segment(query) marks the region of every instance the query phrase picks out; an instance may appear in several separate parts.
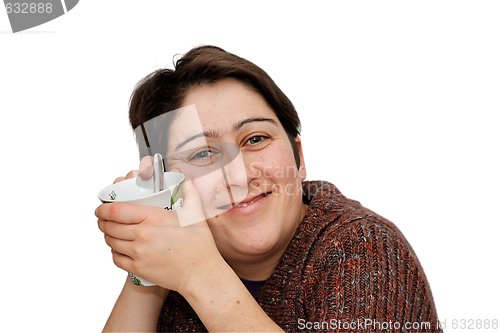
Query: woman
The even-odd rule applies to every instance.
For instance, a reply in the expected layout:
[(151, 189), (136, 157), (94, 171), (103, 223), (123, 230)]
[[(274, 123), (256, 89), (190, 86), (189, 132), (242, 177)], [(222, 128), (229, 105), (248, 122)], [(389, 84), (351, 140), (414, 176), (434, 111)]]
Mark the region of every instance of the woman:
[[(194, 48), (178, 61), (174, 70), (159, 70), (146, 77), (133, 92), (130, 108), (130, 119), (133, 129), (169, 111), (195, 106), (202, 132), (194, 135), (186, 129), (191, 122), (176, 115), (168, 130), (166, 169), (183, 171), (191, 180), (184, 185), (184, 206), (176, 211), (123, 203), (103, 204), (96, 209), (98, 224), (112, 250), (114, 264), (157, 284), (153, 287), (137, 287), (127, 280), (105, 327), (104, 331), (297, 331), (307, 329), (351, 331), (383, 331), (392, 330), (438, 331), (437, 316), (430, 289), (423, 270), (413, 250), (399, 230), (390, 222), (342, 195), (334, 185), (322, 181), (308, 182), (299, 131), (300, 122), (293, 105), (263, 70), (246, 60), (212, 46)], [(219, 157), (221, 143), (237, 146), (240, 168), (235, 168), (231, 160), (224, 183), (208, 183), (204, 174), (195, 177), (189, 168), (193, 162), (210, 164)], [(217, 193), (237, 193), (227, 204)], [(182, 146), (190, 153), (189, 157), (179, 158), (176, 149)], [(201, 221), (181, 228), (182, 219)], [(127, 177), (135, 176), (138, 172), (131, 172)]]

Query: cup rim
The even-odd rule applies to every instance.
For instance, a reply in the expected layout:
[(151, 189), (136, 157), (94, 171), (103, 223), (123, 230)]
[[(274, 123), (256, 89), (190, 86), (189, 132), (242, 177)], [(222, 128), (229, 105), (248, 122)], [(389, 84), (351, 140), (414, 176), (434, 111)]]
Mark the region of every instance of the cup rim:
[(103, 199), (104, 195), (109, 192), (109, 188), (114, 186), (119, 183), (124, 184), (132, 182), (136, 183), (138, 176), (124, 180), (120, 182), (111, 184), (101, 189), (98, 193), (98, 197), (100, 201), (104, 203), (125, 202), (129, 202), (148, 199), (157, 196), (161, 195), (165, 193), (165, 191), (170, 190), (179, 185), (183, 183), (186, 179), (184, 174), (178, 172), (170, 171), (164, 171), (165, 179), (167, 179), (168, 175), (176, 174), (181, 176), (181, 180), (178, 182), (165, 188), (164, 190), (157, 192), (131, 199), (123, 200), (115, 200)]

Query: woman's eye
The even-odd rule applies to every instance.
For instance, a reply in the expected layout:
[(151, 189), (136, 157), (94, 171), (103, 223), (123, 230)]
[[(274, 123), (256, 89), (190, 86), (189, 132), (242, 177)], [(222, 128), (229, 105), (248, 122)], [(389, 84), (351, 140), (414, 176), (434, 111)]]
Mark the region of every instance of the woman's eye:
[(192, 155), (191, 156), (189, 159), (191, 161), (196, 160), (200, 161), (201, 160), (205, 160), (211, 158), (211, 157), (216, 154), (212, 151), (208, 149), (203, 150), (199, 151)]
[(261, 135), (257, 135), (250, 138), (246, 141), (247, 144), (254, 145), (259, 143), (265, 140), (267, 137)]

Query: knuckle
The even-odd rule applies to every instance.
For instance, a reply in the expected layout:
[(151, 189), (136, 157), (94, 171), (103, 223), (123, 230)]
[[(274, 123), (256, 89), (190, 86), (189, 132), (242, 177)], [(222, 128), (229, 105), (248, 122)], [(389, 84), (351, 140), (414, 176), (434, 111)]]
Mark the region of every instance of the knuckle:
[(110, 237), (106, 234), (104, 234), (104, 240), (107, 245), (111, 247), (112, 247), (110, 243)]
[(104, 228), (102, 220), (100, 219), (97, 220), (97, 225), (100, 231), (104, 233), (103, 226)]
[(94, 212), (94, 215), (99, 219), (101, 219), (103, 213), (104, 212), (102, 211), (106, 209), (106, 205), (105, 207), (104, 204), (102, 204), (98, 206)]
[(106, 222), (100, 219), (98, 221), (98, 226), (102, 233), (107, 234), (108, 229), (107, 224)]
[(139, 261), (136, 260), (132, 260), (129, 265), (130, 267), (129, 266), (130, 271), (134, 272), (134, 273), (143, 271), (143, 268)]
[(121, 263), (119, 256), (114, 252), (112, 252), (112, 259), (114, 263), (116, 266), (120, 267), (122, 266)]
[(125, 178), (126, 179), (132, 178), (136, 176), (138, 172), (137, 170), (132, 170), (128, 172)]
[(120, 205), (119, 205), (115, 203), (110, 203), (108, 207), (108, 210), (109, 220), (115, 220), (115, 218), (119, 215), (120, 211)]
[(141, 245), (134, 242), (134, 243), (131, 247), (131, 251), (134, 258), (144, 257), (144, 247)]
[(125, 177), (117, 177), (113, 182), (113, 183), (117, 183), (122, 181), (125, 180)]
[(139, 240), (139, 241), (147, 243), (151, 241), (151, 237), (149, 232), (146, 227), (145, 229), (144, 227), (142, 228), (137, 228), (135, 232), (135, 239)]

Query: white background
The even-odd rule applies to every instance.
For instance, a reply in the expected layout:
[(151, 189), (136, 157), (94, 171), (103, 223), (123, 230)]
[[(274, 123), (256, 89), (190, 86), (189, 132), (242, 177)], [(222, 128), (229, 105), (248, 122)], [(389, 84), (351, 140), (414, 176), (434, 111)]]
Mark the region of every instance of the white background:
[(136, 81), (155, 69), (172, 64), (172, 57), (200, 44), (213, 44), (251, 60), (266, 70), (294, 103), (304, 124), (302, 134), (309, 179), (326, 179), (336, 184), (345, 194), (396, 223), (415, 249), (430, 281), (438, 312), (450, 333), (453, 319), (500, 319), (498, 271), (500, 161), (498, 156), (500, 96), (500, 5), (494, 1), (343, 2), (239, 1), (81, 1), (71, 12), (51, 22), (22, 33), (12, 34), (5, 11), (0, 8), (0, 137), (1, 151), (0, 331), (74, 331), (91, 332), (100, 331), (125, 280), (125, 273), (114, 266), (93, 214), (99, 189), (138, 165), (138, 156), (127, 116), (128, 99)]

